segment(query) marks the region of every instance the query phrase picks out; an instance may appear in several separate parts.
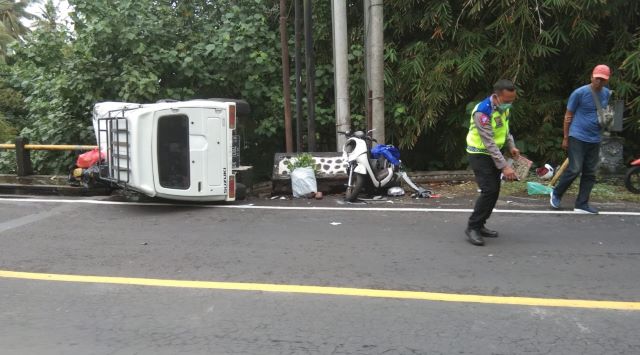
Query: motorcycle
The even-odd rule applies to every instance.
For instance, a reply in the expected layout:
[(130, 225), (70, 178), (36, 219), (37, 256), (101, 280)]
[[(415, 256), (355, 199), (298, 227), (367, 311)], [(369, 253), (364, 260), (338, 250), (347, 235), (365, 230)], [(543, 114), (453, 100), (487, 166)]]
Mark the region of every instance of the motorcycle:
[(631, 192), (636, 194), (640, 194), (640, 159), (637, 159), (631, 162), (631, 166), (626, 173), (625, 178), (625, 185), (627, 189)]
[[(343, 146), (343, 158), (348, 164), (347, 172), (348, 178), (345, 200), (352, 202), (356, 200), (360, 192), (366, 188), (370, 188), (379, 189), (393, 185), (396, 181), (397, 173), (400, 168), (399, 153), (395, 147), (391, 146), (377, 146), (379, 153), (379, 157), (373, 158), (371, 147), (371, 143), (378, 143), (375, 139), (370, 136), (373, 131), (372, 129), (366, 133), (362, 131), (348, 132), (338, 132), (346, 136), (347, 140)], [(388, 150), (390, 153), (384, 153), (383, 150)]]

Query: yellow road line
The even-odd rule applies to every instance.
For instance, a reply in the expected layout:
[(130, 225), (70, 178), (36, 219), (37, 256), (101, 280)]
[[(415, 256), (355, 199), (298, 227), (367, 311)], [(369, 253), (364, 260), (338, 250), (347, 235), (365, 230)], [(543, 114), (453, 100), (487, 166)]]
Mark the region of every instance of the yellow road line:
[(289, 293), (384, 298), (470, 303), (550, 307), (560, 307), (634, 311), (640, 311), (640, 302), (564, 299), (521, 297), (507, 297), (410, 291), (365, 289), (355, 288), (291, 285), (223, 282), (195, 281), (160, 279), (113, 277), (17, 272), (13, 271), (0, 270), (0, 278), (5, 278), (84, 283), (95, 283), (163, 287), (224, 290), (247, 291), (256, 291), (282, 293)]

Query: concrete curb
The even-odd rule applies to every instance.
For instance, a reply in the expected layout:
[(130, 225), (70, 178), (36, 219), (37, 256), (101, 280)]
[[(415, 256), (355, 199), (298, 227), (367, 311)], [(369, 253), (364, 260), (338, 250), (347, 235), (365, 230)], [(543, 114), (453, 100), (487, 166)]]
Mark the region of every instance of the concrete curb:
[(102, 196), (110, 194), (110, 190), (106, 188), (87, 188), (70, 186), (67, 181), (67, 177), (57, 176), (37, 175), (22, 177), (18, 177), (14, 175), (1, 174), (0, 177), (0, 194), (17, 195), (48, 195), (71, 196)]

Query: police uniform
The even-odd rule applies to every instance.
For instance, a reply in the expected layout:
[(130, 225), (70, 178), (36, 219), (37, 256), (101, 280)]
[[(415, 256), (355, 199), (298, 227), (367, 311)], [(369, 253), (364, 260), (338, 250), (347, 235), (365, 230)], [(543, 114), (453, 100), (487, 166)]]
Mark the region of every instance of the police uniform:
[(478, 186), (482, 193), (476, 201), (473, 213), (468, 220), (468, 229), (481, 230), (490, 216), (499, 196), (501, 183), (500, 178), (501, 172), (508, 164), (500, 150), (506, 145), (510, 149), (516, 146), (509, 130), (510, 109), (500, 112), (492, 102), (491, 95), (474, 107), (471, 115), (469, 131), (466, 138), (468, 158), (470, 166), (474, 172)]

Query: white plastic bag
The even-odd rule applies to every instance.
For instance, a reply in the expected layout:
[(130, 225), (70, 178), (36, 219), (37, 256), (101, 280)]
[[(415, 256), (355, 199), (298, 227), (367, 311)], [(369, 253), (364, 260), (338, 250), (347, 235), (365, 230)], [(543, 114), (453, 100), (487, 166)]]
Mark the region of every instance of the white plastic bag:
[(302, 197), (307, 197), (311, 193), (317, 192), (317, 186), (315, 174), (313, 168), (309, 167), (303, 168), (295, 168), (291, 174), (291, 180), (293, 196), (297, 198)]

